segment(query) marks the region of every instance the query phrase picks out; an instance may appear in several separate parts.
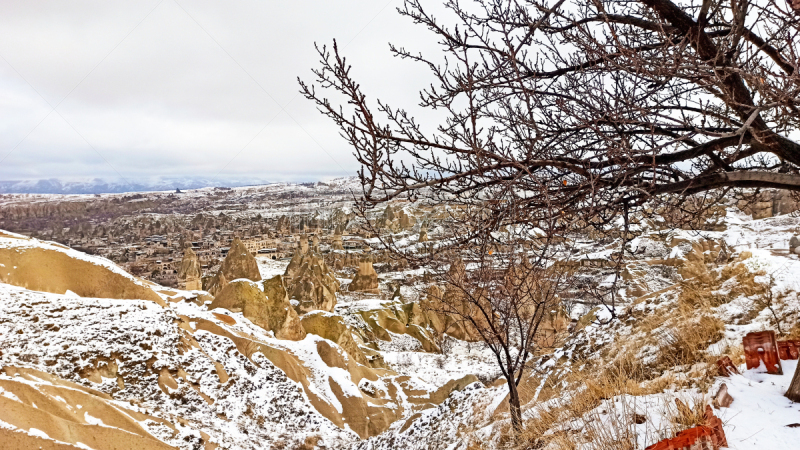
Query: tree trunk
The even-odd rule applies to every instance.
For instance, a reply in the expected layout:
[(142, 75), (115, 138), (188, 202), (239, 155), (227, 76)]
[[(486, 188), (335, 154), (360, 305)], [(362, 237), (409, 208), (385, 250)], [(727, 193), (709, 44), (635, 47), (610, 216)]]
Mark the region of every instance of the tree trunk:
[(800, 402), (800, 364), (798, 364), (796, 369), (791, 383), (785, 395), (789, 399), (794, 402)]
[(513, 430), (517, 434), (522, 432), (521, 408), (519, 392), (512, 376), (511, 378), (506, 380), (509, 387), (509, 408)]

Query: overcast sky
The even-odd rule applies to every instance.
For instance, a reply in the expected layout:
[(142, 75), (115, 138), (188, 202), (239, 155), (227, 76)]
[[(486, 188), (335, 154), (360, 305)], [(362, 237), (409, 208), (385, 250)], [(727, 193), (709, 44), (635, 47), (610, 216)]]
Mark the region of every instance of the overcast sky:
[(328, 43), (336, 37), (368, 94), (405, 106), (417, 104), (417, 90), (430, 81), (422, 67), (392, 57), (387, 49), (390, 41), (416, 50), (433, 51), (429, 33), (396, 13), (403, 0), (234, 0), (44, 1), (36, 0), (0, 1), (0, 180), (101, 177), (137, 180), (153, 177), (255, 177), (272, 181), (315, 180), (355, 174), (357, 164), (333, 125), (315, 111), (314, 106), (298, 94), (297, 76), (312, 82), (311, 68), (318, 63), (313, 42)]

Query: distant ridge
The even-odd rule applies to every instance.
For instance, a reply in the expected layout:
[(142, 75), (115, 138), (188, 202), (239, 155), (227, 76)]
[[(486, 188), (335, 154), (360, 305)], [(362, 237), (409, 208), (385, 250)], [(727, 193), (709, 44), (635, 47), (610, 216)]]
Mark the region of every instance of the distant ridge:
[(5, 194), (97, 194), (160, 191), (170, 191), (222, 186), (229, 187), (235, 187), (271, 184), (269, 180), (248, 178), (215, 179), (205, 178), (167, 178), (151, 180), (117, 181), (109, 181), (99, 178), (79, 180), (63, 180), (52, 178), (51, 179), (29, 180), (18, 180), (0, 181), (0, 193)]

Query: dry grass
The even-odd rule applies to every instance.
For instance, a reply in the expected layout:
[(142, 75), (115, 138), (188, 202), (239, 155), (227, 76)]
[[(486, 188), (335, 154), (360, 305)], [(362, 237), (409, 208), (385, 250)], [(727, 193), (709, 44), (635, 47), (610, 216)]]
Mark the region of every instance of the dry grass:
[(319, 442), (321, 438), (318, 436), (308, 436), (302, 444), (299, 444), (294, 447), (293, 450), (312, 450), (316, 449)]
[(704, 396), (686, 396), (683, 399), (679, 398), (674, 398), (674, 404), (670, 403), (665, 404), (667, 410), (663, 413), (669, 420), (673, 427), (673, 434), (705, 423), (705, 408), (706, 404)]
[(695, 319), (683, 318), (672, 326), (665, 329), (659, 336), (659, 355), (655, 365), (659, 368), (664, 369), (680, 366), (689, 366), (699, 363), (710, 363), (712, 357), (705, 351), (711, 344), (723, 339), (724, 323), (719, 319), (710, 315), (702, 315)]
[[(563, 380), (570, 386), (577, 386), (570, 396), (562, 401), (555, 397), (548, 402), (535, 406), (532, 411), (534, 418), (525, 421), (525, 430), (518, 440), (519, 449), (532, 449), (635, 450), (637, 446), (635, 425), (650, 422), (649, 418), (635, 408), (636, 397), (660, 393), (676, 384), (676, 378), (670, 374), (643, 382), (638, 381), (643, 377), (641, 366), (633, 364), (617, 364), (597, 372), (591, 371), (572, 373)], [(705, 404), (702, 397), (687, 395), (676, 399), (676, 403), (667, 405), (661, 415), (668, 418), (669, 425), (663, 431), (651, 426), (651, 439), (656, 440), (702, 423)], [(604, 400), (614, 399), (609, 408), (599, 408)], [(622, 361), (631, 361), (626, 356)]]
[(800, 321), (798, 321), (787, 331), (786, 335), (786, 339), (796, 340), (800, 339)]
[(636, 364), (629, 352), (616, 359), (617, 363), (608, 366), (597, 371), (589, 370), (571, 373), (562, 380), (552, 383), (558, 386), (565, 384), (577, 387), (568, 399), (560, 400), (554, 395), (549, 403), (541, 403), (533, 409), (534, 418), (525, 422), (525, 431), (519, 440), (522, 448), (528, 449), (541, 448), (603, 450), (635, 450), (635, 441), (634, 424), (641, 421), (641, 417), (628, 405), (623, 404), (621, 414), (602, 417), (596, 410), (603, 400), (611, 399), (626, 394), (633, 396), (640, 396), (661, 392), (675, 382), (671, 376), (657, 378), (644, 383), (638, 381), (647, 377), (641, 372), (645, 368), (640, 364)]
[[(724, 266), (718, 270), (702, 274), (681, 283), (681, 291), (679, 297), (679, 305), (699, 309), (720, 306), (742, 295), (748, 297), (755, 295), (762, 295), (765, 291), (765, 285), (755, 282), (755, 276), (764, 275), (764, 272), (752, 272), (742, 263), (733, 263)], [(735, 282), (730, 284), (730, 290), (725, 294), (718, 292), (724, 283), (735, 278)]]
[[(648, 440), (664, 438), (704, 422), (706, 393), (717, 374), (716, 360), (727, 354), (737, 366), (745, 360), (740, 342), (724, 342), (725, 323), (715, 315), (714, 308), (741, 296), (751, 297), (765, 294), (765, 286), (754, 279), (761, 274), (750, 272), (744, 264), (736, 262), (708, 272), (682, 284), (676, 298), (653, 302), (661, 307), (655, 312), (635, 315), (630, 335), (600, 349), (587, 348), (585, 353), (593, 355), (589, 360), (570, 362), (572, 371), (558, 378), (551, 376), (542, 388), (536, 405), (526, 413), (525, 431), (517, 442), (519, 449), (633, 450), (636, 446), (635, 424), (645, 421), (652, 424), (647, 417), (637, 414), (633, 405), (636, 397), (664, 392), (670, 389), (697, 388), (698, 394), (686, 394), (663, 405), (664, 410), (650, 412), (666, 419), (652, 429), (653, 434)], [(786, 334), (794, 338), (800, 338), (800, 322)], [(608, 408), (597, 407), (614, 403), (617, 407), (614, 414), (603, 414)], [(610, 398), (615, 402), (602, 402)], [(631, 405), (619, 404), (628, 401)]]
[(726, 339), (720, 343), (720, 348), (723, 349), (714, 356), (718, 359), (724, 356), (728, 356), (734, 365), (739, 366), (745, 362), (744, 352), (741, 340), (733, 341)]

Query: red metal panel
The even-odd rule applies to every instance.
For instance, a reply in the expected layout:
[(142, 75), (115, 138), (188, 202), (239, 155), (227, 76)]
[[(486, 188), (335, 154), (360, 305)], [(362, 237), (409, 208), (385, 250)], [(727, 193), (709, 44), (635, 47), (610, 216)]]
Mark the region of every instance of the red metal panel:
[(735, 374), (739, 374), (738, 370), (731, 360), (729, 356), (724, 356), (716, 361), (719, 376), (724, 376), (726, 377)]
[(743, 340), (744, 351), (748, 370), (756, 368), (763, 362), (769, 374), (783, 375), (778, 351), (778, 347), (774, 331), (764, 331), (748, 333)]
[(727, 447), (728, 445), (722, 426), (722, 421), (715, 416), (711, 407), (707, 405), (705, 413), (705, 424), (682, 431), (673, 438), (663, 440), (646, 448), (645, 450), (718, 450), (722, 447)]
[(785, 360), (798, 360), (800, 356), (800, 340), (782, 340), (777, 342), (778, 347), (778, 351), (780, 359)]

